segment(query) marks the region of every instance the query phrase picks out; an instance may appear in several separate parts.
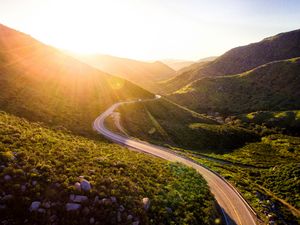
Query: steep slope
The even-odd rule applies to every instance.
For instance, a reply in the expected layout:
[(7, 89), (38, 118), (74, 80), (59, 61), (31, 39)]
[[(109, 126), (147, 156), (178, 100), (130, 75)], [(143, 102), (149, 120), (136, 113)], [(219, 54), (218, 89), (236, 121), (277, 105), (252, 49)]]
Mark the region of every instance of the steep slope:
[(102, 72), (60, 52), (56, 49), (45, 45), (24, 34), (1, 25), (0, 27), (0, 109), (33, 120), (42, 121), (48, 124), (62, 126), (80, 133), (87, 133), (91, 132), (91, 123), (103, 110), (115, 102), (120, 100), (136, 98), (143, 98), (152, 97), (152, 94), (133, 84), (120, 78), (112, 76)]
[(283, 110), (300, 109), (300, 58), (294, 58), (294, 59), (278, 61), (267, 64), (239, 75), (204, 78), (198, 80), (183, 88), (169, 96), (171, 99), (192, 109), (199, 112), (205, 112), (216, 111), (224, 114), (231, 113), (251, 112), (261, 110)]
[(194, 81), (203, 77), (229, 75), (241, 73), (255, 68), (258, 66), (277, 60), (283, 60), (300, 56), (300, 29), (293, 31), (279, 34), (272, 37), (266, 38), (259, 42), (236, 48), (230, 50), (212, 62), (204, 65), (202, 64), (193, 67), (189, 70), (184, 70), (175, 77), (164, 84), (166, 92), (170, 93), (175, 91)]
[(281, 128), (284, 133), (300, 136), (300, 110), (294, 110), (290, 111), (264, 111), (250, 112), (252, 113), (238, 115), (236, 118), (247, 124), (255, 124), (264, 125), (271, 128)]
[(219, 57), (215, 56), (211, 56), (209, 57), (202, 58), (198, 60), (196, 61), (198, 62), (209, 62), (213, 61)]
[[(213, 224), (215, 216), (214, 200), (204, 179), (194, 170), (175, 163), (167, 163), (163, 160), (147, 155), (131, 151), (118, 145), (92, 140), (57, 130), (48, 129), (36, 123), (31, 123), (25, 120), (0, 112), (0, 224), (35, 224), (39, 225), (50, 224), (82, 225), (91, 224), (124, 225), (132, 224), (137, 221), (141, 224)], [(74, 185), (82, 174), (91, 185), (91, 191), (78, 190)], [(147, 212), (142, 203), (142, 199), (147, 197), (151, 201)], [(67, 204), (73, 203), (80, 209), (67, 210)], [(37, 208), (30, 207), (34, 201)]]
[(157, 61), (152, 63), (148, 62), (145, 62), (129, 59), (106, 55), (75, 55), (75, 57), (88, 64), (108, 73), (122, 77), (137, 84), (146, 89), (155, 92), (157, 91), (157, 81), (164, 80), (168, 79), (174, 75), (175, 71), (168, 66), (161, 62)]
[(166, 145), (204, 152), (215, 152), (222, 153), (240, 146), (247, 142), (256, 140), (256, 135), (244, 129), (236, 128), (232, 126), (222, 125), (211, 119), (205, 116), (183, 108), (165, 99), (159, 99), (159, 100), (144, 102), (139, 102), (132, 104), (121, 105), (118, 110), (121, 116), (121, 123), (127, 134), (159, 145)]

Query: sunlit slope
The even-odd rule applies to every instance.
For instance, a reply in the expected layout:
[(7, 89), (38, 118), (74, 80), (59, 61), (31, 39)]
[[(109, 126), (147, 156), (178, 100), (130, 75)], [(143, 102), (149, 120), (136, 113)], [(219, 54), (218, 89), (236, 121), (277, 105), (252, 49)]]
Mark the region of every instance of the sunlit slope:
[[(57, 130), (47, 129), (37, 124), (0, 112), (0, 194), (1, 198), (0, 221), (8, 221), (12, 224), (49, 224), (50, 221), (59, 224), (90, 224), (90, 218), (94, 218), (94, 224), (131, 224), (135, 221), (139, 221), (139, 224), (211, 224), (215, 217), (214, 200), (205, 181), (198, 172), (184, 166), (172, 163), (144, 154), (131, 151), (118, 145), (92, 140)], [(86, 196), (84, 202), (79, 202), (81, 208), (70, 213), (66, 209), (66, 204), (72, 202), (70, 198), (71, 194)], [(76, 190), (74, 185), (82, 174), (90, 182), (92, 189), (87, 192)], [(34, 200), (41, 203), (39, 212), (29, 210), (31, 204)], [(148, 211), (144, 209), (142, 198), (149, 198), (150, 204)]]
[(267, 38), (266, 38), (259, 42), (240, 47), (234, 48), (230, 50), (210, 63), (204, 65), (201, 63), (193, 65), (189, 70), (185, 70), (177, 74), (177, 76), (163, 84), (165, 88), (165, 93), (170, 93), (175, 91), (200, 78), (211, 76), (217, 76), (237, 74), (253, 69), (261, 65), (277, 60), (283, 60), (300, 56), (300, 30), (296, 30), (289, 32), (283, 33)]
[(253, 112), (245, 114), (238, 115), (237, 118), (244, 122), (251, 124), (255, 124), (264, 125), (271, 128), (275, 127), (280, 128), (281, 128), (284, 133), (292, 134), (295, 135), (300, 136), (300, 110), (293, 110), (291, 111), (261, 111)]
[(150, 93), (128, 81), (106, 74), (81, 62), (63, 54), (59, 51), (51, 47), (45, 45), (24, 34), (0, 25), (0, 109), (21, 116), (37, 121), (42, 121), (50, 124), (63, 126), (76, 131), (83, 133), (91, 131), (91, 122), (105, 109), (115, 102), (120, 100), (136, 98), (142, 98), (153, 97)]
[(152, 63), (117, 57), (113, 56), (105, 55), (75, 55), (75, 57), (88, 64), (108, 73), (119, 76), (135, 83), (148, 90), (156, 92), (158, 90), (158, 86), (157, 82), (163, 80), (169, 79), (170, 77), (174, 76), (175, 72), (172, 68), (161, 62), (157, 61)]
[(220, 77), (212, 78), (214, 77), (200, 79), (181, 89), (175, 93), (169, 96), (171, 99), (196, 111), (201, 112), (217, 111), (225, 114), (230, 113), (234, 113), (251, 112), (261, 110), (269, 110), (273, 111), (284, 110), (292, 110), (300, 108), (300, 58), (294, 58), (294, 59), (279, 61), (267, 64), (250, 71), (237, 75)]
[(205, 152), (224, 152), (226, 151), (242, 145), (246, 142), (256, 140), (256, 136), (252, 133), (244, 129), (236, 128), (232, 126), (222, 125), (213, 120), (189, 110), (183, 108), (165, 99), (154, 100), (156, 101), (144, 102), (140, 102), (132, 104), (121, 105), (118, 111), (121, 113), (121, 124), (129, 135), (161, 145), (166, 145)]

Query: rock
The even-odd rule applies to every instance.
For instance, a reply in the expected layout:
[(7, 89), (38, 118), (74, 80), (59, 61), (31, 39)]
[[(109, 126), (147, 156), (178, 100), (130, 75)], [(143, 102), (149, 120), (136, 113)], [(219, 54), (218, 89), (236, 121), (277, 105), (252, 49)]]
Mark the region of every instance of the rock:
[(112, 203), (116, 203), (117, 201), (116, 197), (112, 196), (111, 199)]
[(45, 209), (41, 208), (40, 207), (37, 211), (40, 213), (45, 213), (47, 211)]
[(117, 213), (117, 220), (120, 224), (121, 220), (121, 212), (119, 210)]
[(148, 198), (143, 198), (142, 201), (143, 205), (145, 210), (148, 210), (150, 206), (150, 199)]
[(9, 181), (13, 178), (9, 175), (5, 175), (4, 178), (5, 181)]
[(81, 205), (77, 203), (67, 203), (65, 207), (67, 211), (75, 211), (80, 209), (81, 207)]
[(103, 204), (106, 205), (111, 205), (112, 203), (111, 199), (103, 198), (102, 201)]
[(82, 211), (82, 212), (85, 216), (89, 214), (90, 211), (88, 207), (84, 207)]
[(127, 218), (127, 220), (132, 220), (133, 218), (133, 216), (132, 215), (128, 215)]
[(121, 212), (123, 212), (125, 209), (123, 205), (120, 205), (119, 210)]
[(100, 203), (99, 198), (99, 196), (96, 196), (94, 199), (94, 204)]
[(84, 179), (80, 182), (81, 188), (83, 191), (90, 191), (91, 190), (91, 186), (89, 182), (86, 180)]
[(95, 221), (94, 217), (91, 217), (89, 221), (90, 224), (94, 224), (95, 222)]
[(57, 216), (56, 215), (52, 215), (49, 219), (50, 219), (50, 223), (51, 221), (52, 223), (56, 221), (57, 220)]
[(6, 195), (1, 199), (4, 201), (8, 201), (12, 199), (13, 199), (13, 195), (9, 194), (7, 195)]
[(70, 200), (77, 203), (81, 203), (87, 201), (88, 201), (88, 197), (87, 196), (79, 195), (70, 195)]
[(21, 185), (21, 191), (24, 192), (26, 191), (26, 185)]
[(30, 211), (37, 211), (41, 204), (41, 202), (37, 201), (33, 201), (35, 202), (32, 202), (30, 207)]
[(74, 186), (76, 190), (79, 190), (80, 192), (81, 188), (81, 184), (78, 182), (76, 182)]
[(131, 224), (133, 225), (139, 225), (139, 221), (136, 221)]
[(43, 207), (48, 209), (48, 208), (52, 207), (51, 206), (50, 202), (44, 202), (42, 205)]
[(168, 213), (172, 213), (173, 212), (171, 208), (167, 207), (166, 208), (166, 209)]

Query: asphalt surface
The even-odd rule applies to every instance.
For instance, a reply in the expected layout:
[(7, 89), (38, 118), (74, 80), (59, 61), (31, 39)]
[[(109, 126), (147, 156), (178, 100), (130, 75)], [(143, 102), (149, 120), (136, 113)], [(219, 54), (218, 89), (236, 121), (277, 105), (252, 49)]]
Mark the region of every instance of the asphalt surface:
[(114, 104), (97, 118), (94, 122), (93, 127), (96, 131), (112, 141), (135, 149), (141, 152), (147, 153), (164, 159), (170, 161), (175, 162), (179, 162), (195, 169), (202, 175), (207, 182), (209, 187), (217, 202), (221, 208), (224, 218), (225, 224), (229, 225), (233, 224), (242, 225), (253, 225), (258, 224), (255, 214), (238, 192), (236, 191), (234, 187), (229, 184), (221, 177), (215, 173), (189, 159), (172, 152), (171, 150), (158, 146), (154, 145), (117, 134), (110, 131), (104, 126), (104, 121), (107, 117), (111, 115), (118, 106), (122, 104), (129, 104), (137, 101), (128, 101)]

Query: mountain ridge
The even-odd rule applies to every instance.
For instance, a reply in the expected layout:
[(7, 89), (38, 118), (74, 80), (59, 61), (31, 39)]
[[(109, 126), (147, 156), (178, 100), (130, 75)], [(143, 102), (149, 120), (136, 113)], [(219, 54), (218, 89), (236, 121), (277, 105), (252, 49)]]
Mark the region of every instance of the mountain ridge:
[(204, 112), (215, 111), (225, 113), (241, 113), (262, 110), (292, 110), (300, 108), (300, 94), (300, 57), (291, 59), (276, 61), (260, 66), (254, 69), (237, 75), (213, 77), (205, 77), (193, 82), (169, 96), (168, 97), (178, 103), (186, 106), (198, 112)]
[(234, 48), (228, 51), (211, 62), (204, 65), (200, 64), (182, 72), (177, 74), (174, 78), (163, 84), (166, 92), (171, 93), (185, 86), (189, 83), (202, 77), (231, 75), (245, 72), (254, 68), (272, 61), (288, 59), (300, 56), (300, 29), (282, 33), (266, 38), (259, 42), (253, 43), (247, 45)]

